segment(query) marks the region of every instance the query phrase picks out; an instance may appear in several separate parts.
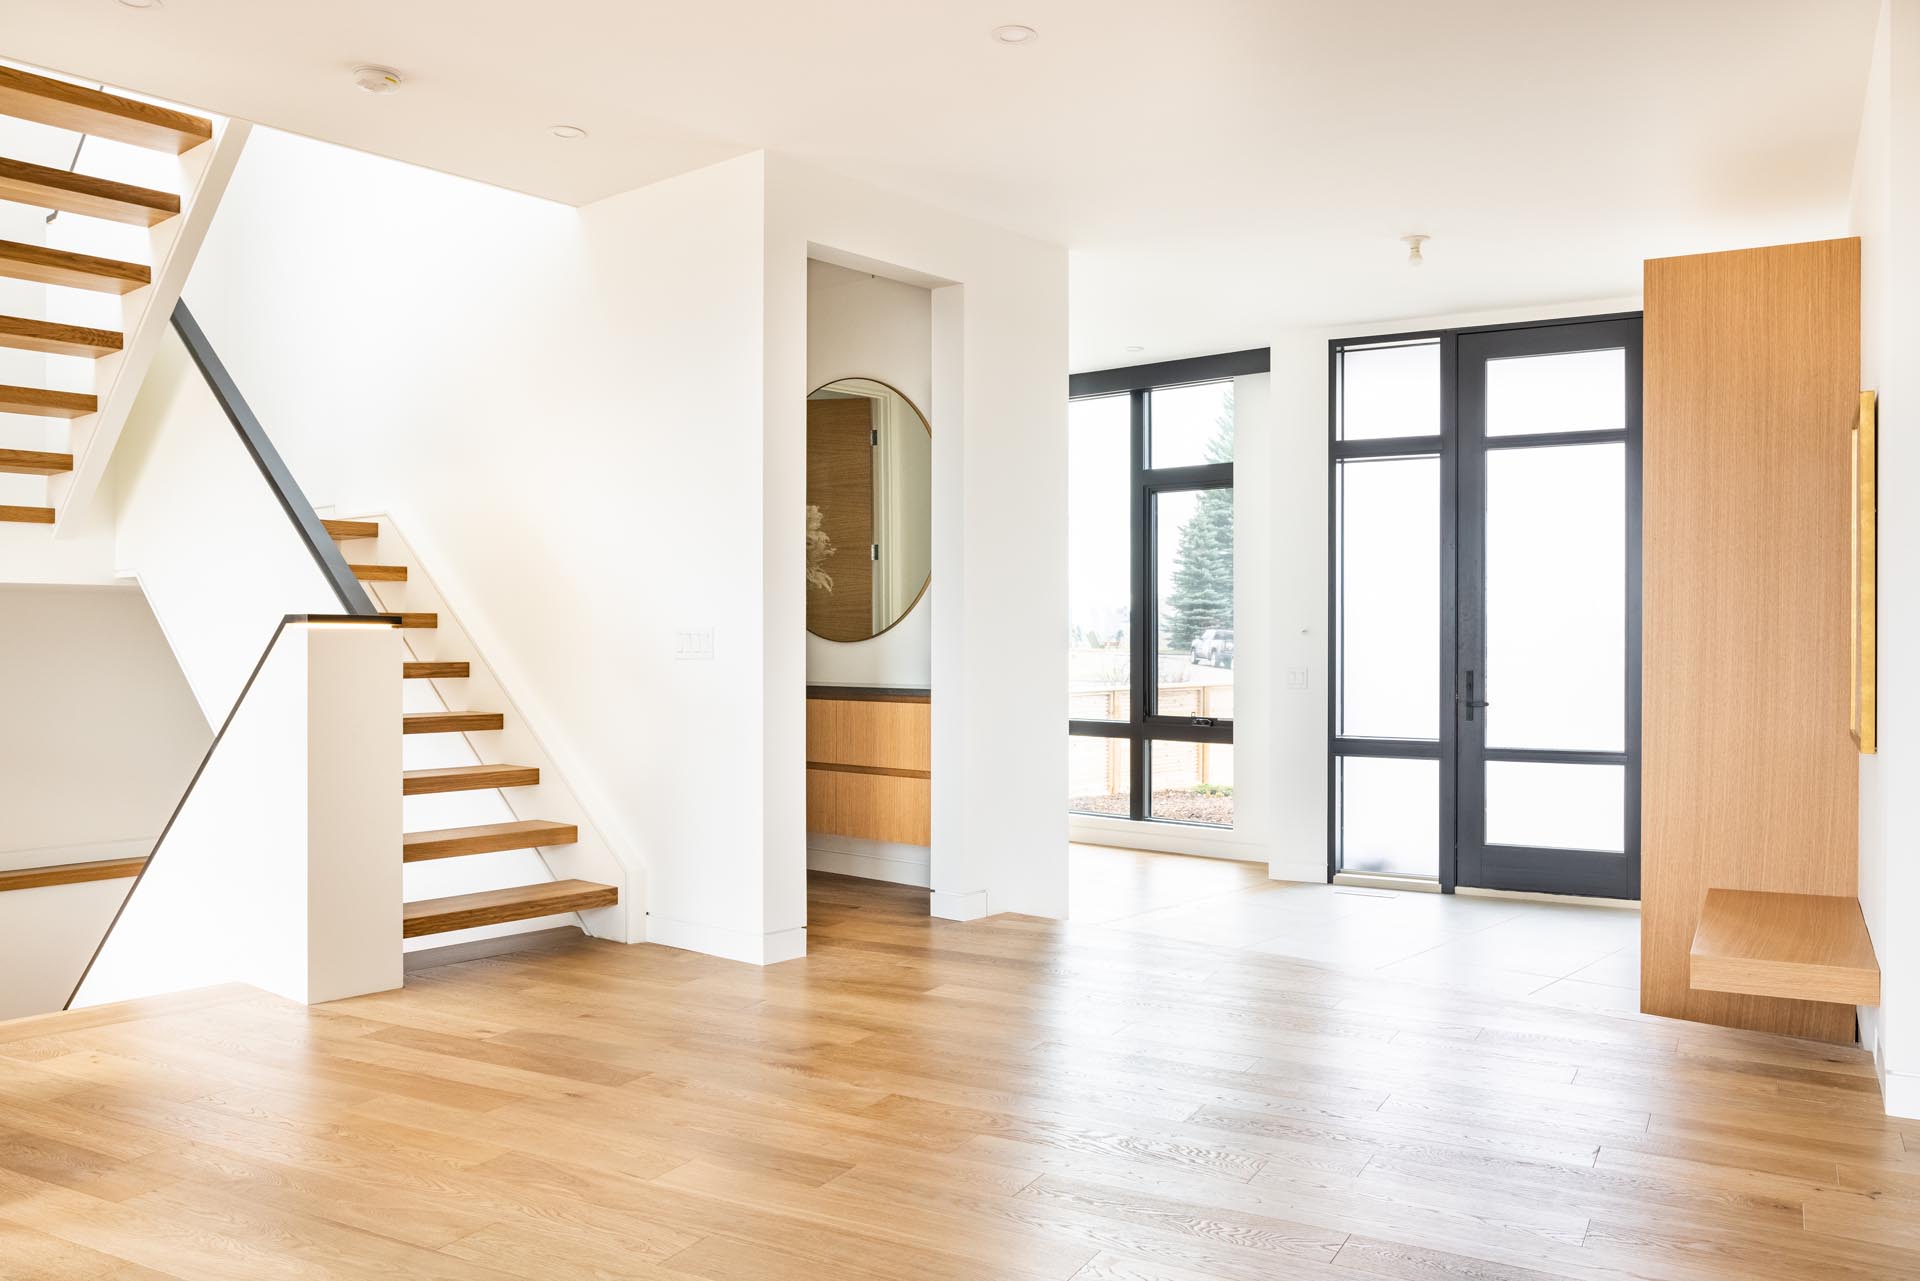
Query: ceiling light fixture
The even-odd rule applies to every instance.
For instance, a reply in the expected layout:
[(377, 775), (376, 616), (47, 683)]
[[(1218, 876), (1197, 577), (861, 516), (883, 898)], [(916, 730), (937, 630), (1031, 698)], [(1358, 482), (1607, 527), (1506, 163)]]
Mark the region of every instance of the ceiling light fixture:
[(1418, 267), (1422, 265), (1424, 261), (1422, 245), (1432, 237), (1426, 234), (1409, 234), (1401, 237), (1402, 242), (1408, 246), (1408, 265)]
[(352, 73), (354, 82), (360, 89), (371, 94), (384, 95), (395, 93), (400, 89), (402, 81), (398, 72), (390, 68), (372, 65), (364, 65), (355, 68)]
[(1033, 27), (1017, 24), (1006, 24), (994, 28), (991, 33), (992, 38), (999, 43), (1010, 45), (1028, 45), (1037, 41), (1040, 35)]
[(1128, 353), (1140, 353), (1145, 350), (1144, 346), (1138, 345), (1128, 345), (1123, 349)]
[(587, 137), (587, 130), (577, 126), (564, 124), (557, 124), (550, 127), (549, 133), (556, 138), (570, 140), (581, 139)]
[(135, 9), (155, 9), (161, 7), (162, 0), (118, 0), (118, 3), (124, 7)]

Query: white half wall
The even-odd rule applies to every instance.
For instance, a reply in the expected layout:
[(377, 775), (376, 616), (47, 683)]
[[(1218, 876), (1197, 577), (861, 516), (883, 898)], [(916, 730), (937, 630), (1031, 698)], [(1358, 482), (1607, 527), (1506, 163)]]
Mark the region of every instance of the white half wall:
[(1920, 1118), (1920, 944), (1910, 925), (1920, 907), (1920, 794), (1912, 783), (1920, 769), (1920, 677), (1907, 659), (1920, 645), (1920, 585), (1911, 569), (1920, 553), (1920, 420), (1913, 407), (1920, 399), (1913, 354), (1920, 349), (1920, 0), (1887, 0), (1881, 10), (1855, 168), (1851, 229), (1862, 241), (1862, 382), (1879, 393), (1878, 754), (1860, 757), (1859, 896), (1882, 972), (1882, 1004), (1860, 1010), (1862, 1039), (1875, 1053), (1889, 1113)]
[(244, 982), (295, 1001), (316, 1002), (400, 986), (402, 971), (400, 825), (400, 647), (397, 629), (371, 624), (289, 622), (276, 636), (75, 995), (76, 1008), (230, 982)]

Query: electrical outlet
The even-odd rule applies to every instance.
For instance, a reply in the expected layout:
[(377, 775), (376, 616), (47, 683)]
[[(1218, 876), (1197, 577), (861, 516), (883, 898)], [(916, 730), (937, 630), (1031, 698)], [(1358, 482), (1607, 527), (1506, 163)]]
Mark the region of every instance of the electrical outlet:
[(1286, 688), (1293, 690), (1305, 690), (1309, 688), (1309, 669), (1300, 667), (1286, 669)]
[(715, 654), (714, 628), (708, 627), (697, 629), (676, 631), (675, 661), (713, 661)]

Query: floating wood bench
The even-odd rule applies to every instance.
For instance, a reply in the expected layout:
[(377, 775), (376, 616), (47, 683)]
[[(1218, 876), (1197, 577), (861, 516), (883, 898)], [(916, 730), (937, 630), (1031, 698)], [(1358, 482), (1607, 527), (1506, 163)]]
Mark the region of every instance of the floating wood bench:
[(1857, 898), (1709, 888), (1700, 914), (1690, 953), (1690, 986), (1695, 989), (1856, 1005), (1878, 1005), (1880, 998), (1880, 971)]

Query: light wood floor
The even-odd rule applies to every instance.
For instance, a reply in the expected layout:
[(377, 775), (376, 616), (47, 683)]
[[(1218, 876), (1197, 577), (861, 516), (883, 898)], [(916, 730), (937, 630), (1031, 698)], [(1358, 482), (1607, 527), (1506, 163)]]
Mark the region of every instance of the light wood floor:
[(1073, 1277), (1078, 1281), (1616, 1279), (1920, 1277), (1920, 1128), (1883, 1119), (1866, 1058), (1844, 1049), (1643, 1018), (1560, 1009), (1340, 973), (1308, 962), (1024, 917), (958, 924), (926, 920), (923, 893), (817, 876), (809, 959), (764, 970), (670, 950), (587, 942), (423, 971), (402, 991), (307, 1010), (239, 989), (0, 1025), (0, 1276), (11, 1278), (382, 1278), (664, 1278), (922, 1281)]

